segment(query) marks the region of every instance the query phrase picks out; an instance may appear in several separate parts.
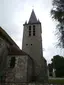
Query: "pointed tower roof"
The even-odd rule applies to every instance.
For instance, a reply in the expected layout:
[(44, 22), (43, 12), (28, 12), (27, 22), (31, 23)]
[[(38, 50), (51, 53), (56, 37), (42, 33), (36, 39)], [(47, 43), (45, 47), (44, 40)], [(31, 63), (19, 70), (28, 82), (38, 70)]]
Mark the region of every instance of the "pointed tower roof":
[(32, 10), (32, 11), (28, 24), (31, 23), (38, 23), (38, 21), (35, 14), (34, 10)]

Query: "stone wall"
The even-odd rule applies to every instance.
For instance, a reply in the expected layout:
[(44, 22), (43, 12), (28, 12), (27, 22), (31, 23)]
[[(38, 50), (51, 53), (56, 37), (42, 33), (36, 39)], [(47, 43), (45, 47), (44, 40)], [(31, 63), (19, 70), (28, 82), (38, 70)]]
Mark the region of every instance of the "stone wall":
[(0, 77), (4, 75), (6, 69), (6, 65), (8, 52), (7, 46), (7, 42), (5, 40), (4, 41), (2, 37), (0, 37)]
[(33, 80), (34, 72), (34, 63), (32, 58), (30, 57), (28, 57), (27, 66), (28, 64), (27, 69), (27, 78), (28, 82), (32, 81)]
[(8, 56), (8, 62), (7, 63), (8, 67), (6, 73), (6, 82), (22, 82), (20, 83), (24, 82), (28, 82), (32, 80), (32, 69), (33, 71), (32, 66), (33, 66), (32, 64), (33, 62), (31, 58), (30, 60), (30, 57), (26, 55), (24, 56), (21, 55), (20, 57), (20, 55), (16, 56), (15, 57), (16, 61), (15, 62), (15, 67), (14, 68), (10, 68), (10, 62), (11, 58), (15, 55), (11, 56)]
[(47, 63), (45, 59), (43, 57), (42, 62), (40, 70), (39, 79), (40, 82), (47, 83), (48, 82), (48, 78), (47, 69)]

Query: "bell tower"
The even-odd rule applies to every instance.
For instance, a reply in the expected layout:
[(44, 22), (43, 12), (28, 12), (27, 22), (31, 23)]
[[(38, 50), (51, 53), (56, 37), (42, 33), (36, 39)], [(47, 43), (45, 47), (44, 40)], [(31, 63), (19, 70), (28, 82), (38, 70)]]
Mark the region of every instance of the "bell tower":
[(34, 11), (33, 9), (28, 23), (26, 21), (24, 25), (23, 37), (22, 50), (28, 54), (38, 63), (39, 62), (40, 64), (41, 61), (42, 56), (43, 58), (42, 47), (42, 39), (41, 35), (42, 31), (41, 28), (41, 24), (39, 20), (38, 21), (34, 12)]
[(34, 65), (35, 75), (37, 79), (37, 75), (38, 77), (38, 81), (39, 79), (43, 81), (44, 79), (45, 81), (45, 74), (47, 77), (46, 72), (46, 61), (43, 56), (42, 43), (42, 38), (41, 34), (42, 36), (41, 22), (38, 20), (37, 19), (34, 11), (33, 9), (29, 20), (27, 24), (27, 22), (25, 22), (23, 32), (23, 36), (22, 49), (23, 51), (30, 55), (30, 56), (33, 60), (34, 61)]

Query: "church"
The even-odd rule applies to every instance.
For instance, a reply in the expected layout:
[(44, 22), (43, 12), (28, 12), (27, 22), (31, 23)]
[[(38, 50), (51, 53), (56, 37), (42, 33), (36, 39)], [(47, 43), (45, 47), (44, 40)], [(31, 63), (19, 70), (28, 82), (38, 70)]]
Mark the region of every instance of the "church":
[(47, 68), (47, 63), (44, 57), (43, 56), (42, 41), (42, 31), (41, 22), (38, 20), (37, 19), (34, 11), (33, 9), (29, 20), (29, 21), (24, 23), (23, 26), (23, 34), (22, 47), (22, 51), (12, 39), (5, 31), (6, 30), (2, 30), (4, 29), (0, 27), (0, 81), (8, 83), (8, 82), (12, 82), (16, 83), (21, 82), (19, 83), (26, 82), (41, 82), (46, 83), (48, 81)]

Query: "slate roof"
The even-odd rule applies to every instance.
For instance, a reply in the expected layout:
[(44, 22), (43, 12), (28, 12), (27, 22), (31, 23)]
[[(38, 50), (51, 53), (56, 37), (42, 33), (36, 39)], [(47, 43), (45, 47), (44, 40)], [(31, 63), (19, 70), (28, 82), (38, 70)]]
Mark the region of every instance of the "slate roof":
[(28, 23), (36, 23), (37, 21), (36, 15), (35, 14), (33, 9), (32, 12)]
[(5, 40), (11, 45), (13, 45), (17, 47), (18, 49), (19, 47), (17, 45), (12, 39), (5, 31), (1, 26), (0, 28), (0, 36)]
[(28, 55), (28, 54), (21, 50), (16, 48), (15, 46), (10, 46), (9, 50), (8, 55)]
[(33, 62), (33, 60), (28, 54), (21, 50), (16, 48), (15, 46), (10, 46), (10, 49), (8, 51), (8, 55), (11, 56), (15, 56), (13, 57), (17, 56), (21, 56), (22, 58), (22, 55), (27, 55)]
[(29, 55), (27, 54), (20, 49), (17, 45), (11, 38), (5, 31), (4, 28), (3, 30), (1, 26), (0, 29), (0, 36), (10, 44), (10, 47), (8, 49), (8, 55)]
[(41, 21), (37, 20), (34, 10), (32, 10), (31, 16), (30, 16), (28, 24), (37, 23), (41, 23), (39, 22)]
[(35, 24), (41, 24), (41, 21), (40, 23), (39, 18), (38, 20), (35, 14), (34, 10), (32, 10), (31, 15), (28, 22), (26, 21), (23, 25)]

